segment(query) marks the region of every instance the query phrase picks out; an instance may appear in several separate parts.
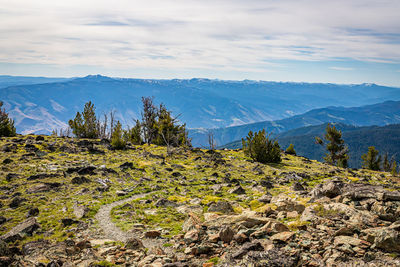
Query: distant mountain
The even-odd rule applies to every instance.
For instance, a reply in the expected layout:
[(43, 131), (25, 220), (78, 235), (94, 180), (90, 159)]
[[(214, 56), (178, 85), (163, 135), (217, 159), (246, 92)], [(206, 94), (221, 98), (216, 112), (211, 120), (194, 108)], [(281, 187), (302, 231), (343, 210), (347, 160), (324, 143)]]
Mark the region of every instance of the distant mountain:
[[(335, 127), (342, 131), (342, 137), (349, 149), (349, 167), (360, 168), (362, 164), (361, 155), (367, 152), (369, 146), (373, 146), (380, 151), (383, 158), (384, 153), (388, 153), (390, 157), (395, 156), (396, 161), (400, 161), (400, 124), (390, 125), (380, 127), (380, 126), (357, 127), (340, 123), (335, 123)], [(319, 145), (315, 144), (315, 136), (323, 137), (327, 124), (299, 128), (280, 134), (274, 136), (279, 142), (282, 149), (286, 149), (291, 144), (293, 144), (297, 154), (312, 159), (322, 161), (326, 151)], [(240, 141), (236, 141), (222, 147), (234, 149), (243, 147)]]
[[(351, 108), (337, 107), (330, 107), (312, 110), (303, 114), (280, 120), (274, 121), (268, 121), (231, 127), (215, 129), (209, 130), (213, 132), (215, 140), (217, 144), (227, 144), (239, 140), (248, 134), (250, 130), (254, 132), (265, 128), (267, 132), (277, 134), (298, 128), (314, 125), (319, 125), (328, 122), (338, 122), (350, 125), (361, 126), (368, 126), (373, 125), (384, 126), (384, 125), (400, 123), (400, 101), (387, 101), (377, 104)], [(207, 130), (194, 130), (189, 133), (194, 141), (194, 145), (207, 145)]]
[[(330, 105), (351, 106), (357, 106), (376, 103), (388, 100), (400, 100), (400, 89), (369, 84), (352, 85), (319, 84), (246, 81), (226, 81), (203, 79), (179, 80), (157, 80), (112, 78), (99, 75), (92, 75), (87, 77), (54, 82), (29, 85), (19, 85), (0, 89), (0, 100), (5, 101), (5, 106), (15, 120), (18, 133), (50, 133), (52, 129), (66, 126), (67, 120), (73, 117), (77, 111), (82, 109), (85, 102), (91, 100), (95, 105), (99, 114), (113, 109), (117, 110), (116, 117), (125, 125), (132, 124), (134, 119), (140, 117), (141, 103), (141, 96), (155, 96), (156, 103), (163, 102), (183, 122), (187, 123), (188, 128), (216, 128), (239, 125), (261, 121), (282, 119), (314, 109)], [(219, 143), (232, 141), (243, 135), (228, 134), (227, 138), (219, 138)]]
[(0, 75), (0, 89), (12, 86), (24, 85), (35, 84), (49, 83), (60, 82), (71, 80), (70, 78), (56, 78), (36, 77), (32, 77), (16, 76)]

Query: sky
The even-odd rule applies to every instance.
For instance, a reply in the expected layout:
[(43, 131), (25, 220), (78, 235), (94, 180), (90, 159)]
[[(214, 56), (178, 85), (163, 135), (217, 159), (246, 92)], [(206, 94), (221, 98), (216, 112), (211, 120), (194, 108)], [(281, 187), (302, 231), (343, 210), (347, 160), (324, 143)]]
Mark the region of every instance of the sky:
[(197, 77), (230, 80), (241, 80), (245, 79), (275, 81), (352, 83), (373, 83), (400, 87), (400, 0), (189, 0), (112, 0), (39, 0), (0, 0), (0, 75), (14, 75), (60, 77), (73, 77), (100, 74), (115, 77), (148, 78), (190, 78)]

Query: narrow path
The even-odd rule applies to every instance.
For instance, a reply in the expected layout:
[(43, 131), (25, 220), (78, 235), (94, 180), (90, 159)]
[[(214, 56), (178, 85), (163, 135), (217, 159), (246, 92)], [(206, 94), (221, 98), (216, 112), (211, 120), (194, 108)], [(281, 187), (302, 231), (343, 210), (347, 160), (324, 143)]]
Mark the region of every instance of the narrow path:
[(122, 205), (136, 199), (144, 197), (152, 193), (145, 193), (141, 194), (137, 194), (125, 199), (121, 200), (108, 204), (102, 206), (97, 213), (95, 217), (104, 233), (105, 237), (112, 240), (125, 242), (131, 237), (137, 237), (132, 234), (130, 235), (126, 232), (123, 231), (114, 224), (111, 219), (111, 211), (114, 207)]

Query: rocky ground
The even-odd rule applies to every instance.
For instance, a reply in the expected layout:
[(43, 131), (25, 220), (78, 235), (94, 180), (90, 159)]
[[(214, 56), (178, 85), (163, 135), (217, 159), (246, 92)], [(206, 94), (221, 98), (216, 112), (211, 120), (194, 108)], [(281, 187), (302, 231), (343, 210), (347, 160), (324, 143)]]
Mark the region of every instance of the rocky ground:
[(125, 151), (112, 151), (107, 141), (51, 137), (31, 135), (0, 139), (0, 266), (208, 266), (400, 266), (400, 187), (398, 179), (388, 173), (338, 168), (292, 155), (283, 155), (282, 164), (258, 164), (245, 157), (242, 151), (227, 150), (219, 151), (180, 148), (167, 155), (166, 148), (154, 146), (131, 146)]

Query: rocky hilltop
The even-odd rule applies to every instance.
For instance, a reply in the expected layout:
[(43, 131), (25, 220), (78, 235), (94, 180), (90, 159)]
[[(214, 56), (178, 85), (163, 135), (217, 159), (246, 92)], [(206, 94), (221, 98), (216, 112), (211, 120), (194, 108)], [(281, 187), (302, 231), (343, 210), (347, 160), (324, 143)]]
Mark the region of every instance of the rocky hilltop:
[(388, 173), (339, 168), (300, 157), (285, 154), (281, 164), (261, 164), (251, 161), (239, 150), (207, 150), (178, 148), (167, 152), (166, 147), (150, 146), (130, 146), (124, 151), (113, 151), (107, 141), (27, 135), (0, 139), (0, 266), (158, 266), (396, 266), (400, 266), (400, 201), (399, 180)]

